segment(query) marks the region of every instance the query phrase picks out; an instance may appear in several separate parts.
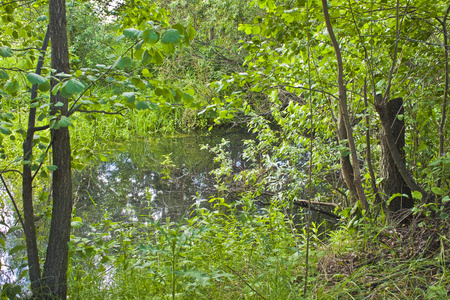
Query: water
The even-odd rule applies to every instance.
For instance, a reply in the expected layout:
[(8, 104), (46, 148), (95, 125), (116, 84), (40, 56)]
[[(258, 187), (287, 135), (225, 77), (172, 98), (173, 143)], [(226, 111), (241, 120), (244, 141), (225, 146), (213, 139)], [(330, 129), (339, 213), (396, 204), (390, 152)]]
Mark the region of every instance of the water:
[[(202, 150), (201, 145), (208, 144), (213, 147), (223, 139), (230, 140), (230, 157), (236, 166), (245, 167), (245, 162), (242, 158), (243, 140), (255, 137), (241, 129), (216, 130), (211, 133), (141, 140), (124, 145), (111, 145), (109, 153), (103, 156), (103, 161), (99, 161), (82, 171), (74, 173), (75, 201), (76, 212), (87, 224), (101, 220), (105, 213), (110, 220), (128, 222), (137, 222), (140, 216), (151, 216), (154, 220), (170, 218), (175, 221), (184, 216), (188, 216), (191, 206), (196, 203), (202, 205), (206, 205), (208, 199), (216, 194), (215, 183), (215, 177), (209, 173), (214, 167), (214, 155), (207, 150)], [(170, 157), (170, 167), (164, 167), (167, 163), (167, 157)]]

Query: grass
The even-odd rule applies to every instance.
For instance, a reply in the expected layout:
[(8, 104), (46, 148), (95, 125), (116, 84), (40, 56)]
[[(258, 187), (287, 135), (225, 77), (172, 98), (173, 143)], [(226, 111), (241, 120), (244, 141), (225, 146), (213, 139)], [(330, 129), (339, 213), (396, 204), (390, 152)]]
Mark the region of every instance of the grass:
[(155, 223), (148, 219), (140, 225), (115, 223), (107, 220), (94, 225), (96, 234), (87, 239), (74, 238), (71, 255), (72, 267), (70, 274), (70, 299), (313, 299), (448, 299), (450, 285), (448, 261), (450, 246), (448, 242), (448, 223), (438, 223), (445, 235), (435, 234), (436, 224), (429, 224), (429, 228), (417, 227), (418, 221), (402, 227), (377, 226), (363, 221), (357, 228), (343, 224), (326, 238), (321, 240), (312, 232), (310, 275), (307, 296), (302, 293), (304, 283), (305, 241), (304, 230), (292, 231), (292, 221), (287, 218), (281, 207), (272, 206), (262, 215), (249, 208), (239, 211), (236, 205), (228, 205), (221, 199), (216, 199), (212, 210), (199, 209), (189, 218), (177, 223)]

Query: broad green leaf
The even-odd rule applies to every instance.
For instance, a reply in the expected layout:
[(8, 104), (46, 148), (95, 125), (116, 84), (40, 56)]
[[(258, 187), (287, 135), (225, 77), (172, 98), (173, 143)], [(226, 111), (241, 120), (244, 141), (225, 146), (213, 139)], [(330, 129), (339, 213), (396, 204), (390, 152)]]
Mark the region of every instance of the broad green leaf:
[(123, 35), (128, 38), (133, 38), (138, 36), (141, 32), (140, 30), (133, 28), (128, 28), (130, 29), (126, 29), (123, 31)]
[(57, 167), (56, 165), (48, 165), (46, 168), (50, 171), (56, 171)]
[(22, 245), (18, 245), (14, 247), (9, 251), (9, 255), (13, 255), (19, 252), (20, 251), (21, 251), (26, 249), (26, 246)]
[(83, 72), (81, 70), (77, 70), (74, 75), (76, 76), (74, 77), (78, 77), (82, 76)]
[(42, 84), (46, 82), (46, 79), (40, 75), (33, 73), (28, 73), (26, 79), (32, 84)]
[(442, 195), (443, 192), (441, 188), (437, 187), (432, 187), (431, 189), (433, 193), (438, 195)]
[(122, 57), (118, 62), (117, 66), (120, 68), (124, 68), (128, 67), (132, 65), (132, 61), (130, 57)]
[(414, 199), (421, 200), (423, 196), (422, 195), (419, 191), (413, 191), (412, 194), (412, 196)]
[(10, 135), (12, 133), (11, 130), (3, 126), (0, 126), (0, 132), (5, 135)]
[(61, 116), (61, 118), (58, 123), (58, 127), (67, 127), (71, 125), (72, 125), (72, 124), (69, 118), (65, 116)]
[(0, 49), (0, 56), (5, 57), (12, 57), (13, 55), (13, 53), (10, 47), (6, 46), (1, 46)]
[(73, 78), (69, 80), (63, 85), (63, 89), (70, 94), (80, 93), (80, 92), (84, 91), (85, 87), (85, 86), (82, 82), (75, 78)]
[(79, 228), (82, 227), (83, 223), (81, 218), (80, 217), (77, 217), (73, 218), (71, 222), (71, 226), (75, 228)]
[(135, 99), (136, 97), (134, 92), (126, 92), (121, 95), (127, 98), (127, 102), (130, 103), (134, 103), (135, 101)]
[(141, 63), (144, 65), (149, 64), (151, 62), (152, 58), (152, 57), (147, 50), (145, 50), (142, 56)]
[(8, 229), (7, 234), (14, 232), (17, 230), (22, 229), (22, 226), (20, 225), (15, 225), (17, 226), (13, 226)]
[(182, 37), (177, 29), (169, 29), (163, 34), (161, 38), (161, 42), (164, 44), (176, 44), (180, 41)]
[(63, 103), (59, 101), (60, 102), (58, 102), (53, 106), (57, 107), (61, 107), (64, 106), (64, 103)]
[(38, 17), (36, 21), (39, 21), (37, 22), (42, 21), (46, 21), (47, 20), (47, 16), (46, 15), (42, 15)]
[(142, 110), (150, 108), (149, 104), (145, 101), (140, 101), (138, 102), (137, 102), (135, 107), (136, 107), (137, 110)]
[(4, 70), (0, 70), (0, 79), (9, 79), (9, 75)]
[(159, 39), (159, 35), (154, 31), (150, 29), (145, 29), (142, 36), (144, 41), (144, 42), (152, 44), (157, 43)]
[(49, 91), (51, 87), (50, 83), (47, 81), (42, 84), (39, 84), (38, 89), (43, 92)]
[(9, 81), (5, 84), (4, 89), (7, 92), (11, 94), (14, 94), (19, 90), (20, 86), (18, 81), (16, 80), (11, 80), (13, 81)]

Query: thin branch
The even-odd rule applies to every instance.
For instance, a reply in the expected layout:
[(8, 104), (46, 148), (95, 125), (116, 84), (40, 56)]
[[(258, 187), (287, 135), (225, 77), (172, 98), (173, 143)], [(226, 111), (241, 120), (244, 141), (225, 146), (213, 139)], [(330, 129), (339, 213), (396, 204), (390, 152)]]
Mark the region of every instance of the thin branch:
[(23, 220), (19, 210), (14, 199), (14, 198), (9, 190), (9, 189), (4, 179), (2, 174), (0, 172), (0, 178), (11, 200), (18, 216), (20, 222), (22, 226), (23, 229), (24, 227), (25, 229)]
[(0, 171), (0, 174), (2, 174), (10, 172), (14, 172), (19, 173), (22, 177), (22, 172), (21, 172), (18, 170), (10, 169), (12, 170), (7, 169), (9, 170), (4, 170)]
[(226, 267), (228, 268), (243, 281), (246, 285), (260, 297), (265, 300), (267, 300), (268, 299), (263, 296), (250, 285), (239, 273), (227, 265)]
[[(90, 83), (90, 84), (79, 96), (74, 102), (71, 107), (67, 113), (67, 117), (71, 116), (76, 110), (77, 109), (76, 105), (77, 103), (90, 88), (96, 83), (113, 69), (114, 65), (113, 63), (104, 73), (103, 73), (94, 81)], [(138, 40), (137, 40), (121, 55), (120, 55), (118, 59), (122, 58), (125, 54), (129, 52), (132, 48), (140, 42), (139, 38)]]
[(75, 109), (74, 112), (91, 113), (100, 113), (110, 115), (114, 115), (118, 114), (122, 116), (124, 116), (125, 115), (121, 113), (122, 111), (127, 110), (127, 108), (123, 108), (115, 112), (111, 112), (98, 110), (87, 110)]

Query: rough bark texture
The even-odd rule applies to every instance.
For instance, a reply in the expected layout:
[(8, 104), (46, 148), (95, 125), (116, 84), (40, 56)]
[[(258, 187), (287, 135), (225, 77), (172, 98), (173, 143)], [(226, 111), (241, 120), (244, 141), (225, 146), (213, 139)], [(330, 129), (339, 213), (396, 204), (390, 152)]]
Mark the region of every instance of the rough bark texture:
[[(385, 200), (389, 199), (394, 194), (400, 193), (408, 195), (409, 198), (405, 197), (397, 197), (390, 202), (389, 210), (394, 212), (404, 208), (409, 208), (413, 207), (413, 201), (411, 197), (411, 191), (399, 171), (391, 154), (386, 136), (383, 129), (381, 140), (381, 168), (380, 176), (385, 179), (381, 185), (382, 191), (386, 198)], [(397, 98), (389, 101), (386, 105), (385, 116), (394, 139), (396, 147), (402, 159), (403, 163), (405, 162), (405, 154), (404, 150), (405, 142), (405, 138), (404, 121), (399, 119), (398, 115), (404, 115), (403, 102), (403, 98)]]
[(393, 135), (391, 127), (392, 121), (391, 123), (388, 115), (387, 104), (382, 99), (382, 97), (379, 93), (376, 97), (376, 103), (375, 107), (379, 115), (382, 128), (382, 134), (385, 139), (390, 154), (397, 169), (404, 181), (407, 185), (412, 191), (419, 191), (423, 196), (426, 200), (429, 196), (416, 182), (412, 176), (407, 168), (403, 158), (398, 149), (396, 145), (396, 139)]
[[(62, 127), (56, 130), (51, 129), (52, 145), (52, 152), (53, 164), (57, 166), (57, 170), (53, 172), (53, 199), (52, 216), (49, 240), (44, 267), (43, 277), (42, 279), (46, 294), (45, 298), (53, 298), (66, 299), (67, 290), (68, 243), (70, 239), (72, 203), (71, 157), (70, 140), (69, 131), (67, 127)], [(68, 47), (66, 27), (66, 19), (65, 0), (50, 0), (49, 5), (49, 11), (52, 60), (52, 68), (56, 70), (56, 73), (69, 73), (69, 62)], [(51, 95), (51, 102), (52, 104), (51, 115), (66, 115), (68, 110), (68, 100), (62, 97), (57, 92), (57, 95)], [(63, 103), (62, 107), (54, 107), (57, 102)], [(52, 87), (56, 84), (56, 80), (52, 80)]]

